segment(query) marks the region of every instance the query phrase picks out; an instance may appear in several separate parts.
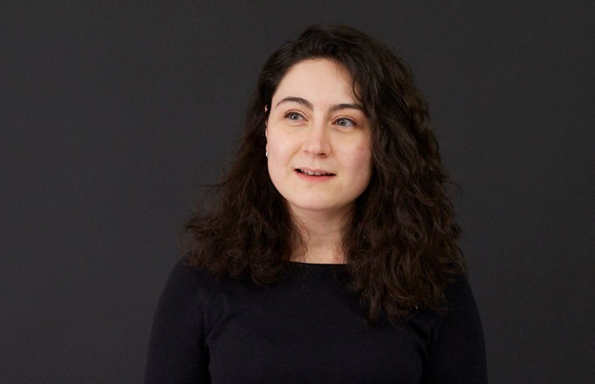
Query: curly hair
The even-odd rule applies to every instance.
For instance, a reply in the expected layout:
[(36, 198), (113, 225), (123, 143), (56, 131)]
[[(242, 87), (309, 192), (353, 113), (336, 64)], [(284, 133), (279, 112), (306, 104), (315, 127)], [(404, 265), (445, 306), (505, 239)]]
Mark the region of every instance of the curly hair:
[(188, 264), (206, 269), (218, 277), (246, 278), (259, 285), (271, 284), (281, 280), (296, 240), (303, 241), (289, 214), (285, 200), (270, 181), (265, 155), (265, 126), (274, 92), (289, 68), (302, 60), (322, 58), (333, 60), (343, 65), (352, 77), (354, 94), (370, 118), (372, 130), (372, 174), (366, 190), (356, 199), (353, 213), (343, 234), (342, 246), (349, 278), (346, 287), (359, 295), (361, 304), (367, 307), (367, 323), (373, 326), (383, 310), (392, 325), (422, 309), (434, 310), (442, 314), (447, 312), (445, 289), (458, 275), (467, 273), (466, 261), (457, 241), (461, 233), (447, 189), (448, 185), (457, 185), (451, 180), (442, 163), (437, 140), (431, 128), (428, 105), (420, 91), (415, 86), (412, 72), (408, 65), (385, 45), (356, 29), (343, 25), (311, 25), (294, 41), (287, 41), (267, 59), (263, 67), (246, 113), (244, 132), (230, 169), (220, 182), (211, 185), (215, 203), (208, 209), (202, 196), (182, 229), (182, 251), (187, 257)]

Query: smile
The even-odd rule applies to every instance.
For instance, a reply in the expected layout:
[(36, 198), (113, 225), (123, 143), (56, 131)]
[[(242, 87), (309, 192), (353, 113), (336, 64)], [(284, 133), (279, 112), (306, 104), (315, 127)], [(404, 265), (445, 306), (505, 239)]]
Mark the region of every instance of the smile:
[(298, 169), (294, 170), (298, 176), (302, 179), (310, 181), (323, 181), (328, 180), (335, 176), (336, 175), (332, 173), (322, 172), (310, 172), (306, 170)]
[(335, 175), (334, 173), (321, 169), (313, 169), (309, 168), (303, 167), (294, 169), (298, 172), (312, 176), (324, 176)]

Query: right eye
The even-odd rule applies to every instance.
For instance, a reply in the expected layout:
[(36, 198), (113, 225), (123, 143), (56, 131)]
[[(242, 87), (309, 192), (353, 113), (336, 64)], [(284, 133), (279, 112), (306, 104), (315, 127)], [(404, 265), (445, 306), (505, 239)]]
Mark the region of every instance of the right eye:
[(303, 117), (302, 115), (296, 112), (290, 111), (285, 114), (284, 117), (289, 119), (290, 120), (295, 120), (293, 121), (297, 120), (291, 117), (293, 116), (298, 117)]

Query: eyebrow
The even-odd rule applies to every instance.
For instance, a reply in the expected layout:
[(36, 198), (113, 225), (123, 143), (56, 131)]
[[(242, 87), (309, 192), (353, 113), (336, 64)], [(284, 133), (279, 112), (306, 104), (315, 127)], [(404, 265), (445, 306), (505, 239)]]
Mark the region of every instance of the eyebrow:
[[(329, 111), (332, 112), (343, 109), (355, 109), (360, 111), (365, 114), (364, 107), (358, 104), (346, 103), (342, 103), (340, 104), (336, 104), (330, 107)], [(284, 102), (296, 102), (307, 107), (312, 110), (314, 105), (309, 101), (300, 97), (296, 97), (290, 96), (284, 98), (275, 105), (277, 106)]]

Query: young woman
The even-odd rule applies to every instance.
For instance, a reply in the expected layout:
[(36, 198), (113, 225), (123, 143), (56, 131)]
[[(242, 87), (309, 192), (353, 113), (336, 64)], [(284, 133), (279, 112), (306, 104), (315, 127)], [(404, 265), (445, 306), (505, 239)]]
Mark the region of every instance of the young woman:
[(461, 231), (446, 189), (451, 182), (441, 162), (437, 140), (429, 125), (428, 108), (407, 66), (386, 46), (350, 26), (315, 26), (308, 27), (296, 40), (285, 43), (265, 62), (247, 115), (245, 133), (231, 170), (218, 186), (217, 204), (212, 210), (197, 209), (184, 226), (189, 237), (183, 256), (172, 270), (154, 315), (144, 383), (487, 383), (484, 337), (478, 310), (467, 277), (466, 263), (457, 241)]

